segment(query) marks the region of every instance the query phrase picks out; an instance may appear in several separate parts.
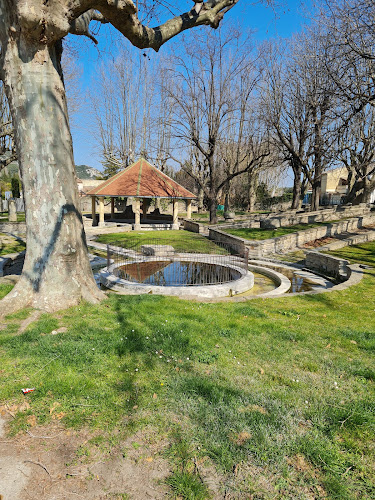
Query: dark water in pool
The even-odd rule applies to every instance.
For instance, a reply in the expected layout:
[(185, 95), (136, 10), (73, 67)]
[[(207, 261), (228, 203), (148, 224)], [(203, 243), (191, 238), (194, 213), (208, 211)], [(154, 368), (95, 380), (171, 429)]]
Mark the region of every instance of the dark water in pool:
[(291, 286), (287, 293), (295, 293), (309, 291), (313, 290), (314, 283), (306, 278), (299, 275), (297, 271), (290, 269), (278, 266), (266, 266), (269, 268), (277, 271), (287, 277), (291, 282)]
[(116, 268), (115, 273), (119, 277), (131, 282), (162, 286), (187, 286), (211, 284), (220, 284), (239, 279), (241, 277), (241, 273), (232, 268), (216, 264), (197, 262), (169, 261), (149, 261), (147, 262), (131, 263)]

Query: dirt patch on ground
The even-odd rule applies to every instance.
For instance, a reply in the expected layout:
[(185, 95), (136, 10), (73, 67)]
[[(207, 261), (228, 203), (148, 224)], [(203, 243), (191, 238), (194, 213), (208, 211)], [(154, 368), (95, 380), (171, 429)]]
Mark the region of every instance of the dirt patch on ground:
[(162, 445), (154, 443), (149, 434), (144, 432), (127, 439), (109, 449), (92, 443), (93, 434), (86, 431), (77, 432), (65, 429), (58, 423), (45, 427), (32, 427), (32, 433), (19, 435), (13, 438), (7, 437), (6, 432), (11, 417), (3, 413), (0, 417), (0, 494), (3, 500), (64, 500), (68, 499), (111, 500), (127, 498), (139, 500), (165, 498), (168, 490), (163, 481), (170, 473), (169, 465), (160, 455)]
[(303, 245), (304, 248), (316, 248), (333, 242), (334, 240), (335, 242), (335, 238), (329, 237), (325, 237), (323, 238), (322, 238), (314, 240), (307, 242), (304, 244)]

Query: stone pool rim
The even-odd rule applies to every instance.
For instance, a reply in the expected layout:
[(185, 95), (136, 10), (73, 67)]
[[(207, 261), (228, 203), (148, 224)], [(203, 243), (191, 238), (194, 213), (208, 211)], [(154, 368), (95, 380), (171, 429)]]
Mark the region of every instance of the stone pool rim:
[[(132, 282), (119, 277), (114, 274), (115, 269), (122, 266), (122, 263), (115, 263), (103, 269), (99, 274), (100, 283), (107, 288), (126, 295), (150, 294), (197, 298), (210, 298), (231, 297), (244, 292), (250, 289), (254, 286), (254, 274), (246, 268), (234, 265), (233, 262), (226, 261), (224, 257), (219, 259), (217, 265), (224, 265), (240, 273), (240, 277), (238, 279), (219, 284), (191, 285), (180, 285), (166, 286), (137, 283)], [(194, 257), (177, 255), (169, 260), (173, 261), (207, 263), (204, 256)], [(161, 259), (158, 259), (150, 257), (126, 262), (126, 264), (157, 261)], [(209, 256), (212, 261), (212, 256)]]

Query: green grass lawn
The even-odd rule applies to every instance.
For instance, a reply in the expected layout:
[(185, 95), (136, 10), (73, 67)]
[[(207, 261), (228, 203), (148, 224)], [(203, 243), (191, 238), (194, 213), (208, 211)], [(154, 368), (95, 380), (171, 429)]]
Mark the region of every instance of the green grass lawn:
[(183, 250), (196, 253), (203, 253), (222, 252), (222, 249), (212, 241), (196, 233), (180, 230), (172, 230), (170, 231), (160, 231), (156, 232), (142, 231), (122, 233), (104, 234), (97, 237), (96, 241), (101, 243), (112, 244), (129, 248), (138, 247), (145, 244), (159, 244), (172, 245), (177, 252)]
[(26, 247), (25, 243), (22, 241), (12, 237), (11, 236), (0, 233), (0, 256), (23, 251)]
[[(171, 474), (167, 481), (173, 498), (194, 499), (210, 498), (208, 486), (199, 479), (210, 471), (215, 470), (222, 494), (234, 499), (371, 499), (375, 497), (374, 456), (375, 414), (375, 302), (374, 298), (375, 272), (367, 269), (362, 283), (344, 291), (314, 295), (252, 300), (247, 303), (205, 304), (158, 296), (119, 296), (112, 294), (97, 307), (86, 304), (55, 314), (45, 314), (22, 334), (17, 334), (20, 322), (30, 314), (28, 310), (9, 316), (0, 332), (0, 404), (20, 405), (27, 399), (31, 408), (16, 412), (12, 427), (13, 433), (28, 429), (31, 414), (42, 424), (47, 424), (56, 413), (65, 427), (90, 428), (96, 437), (86, 443), (85, 457), (97, 456), (98, 435), (106, 447), (120, 448), (125, 437), (152, 428), (155, 442), (167, 442), (163, 454), (170, 462)], [(349, 248), (354, 260), (369, 263), (375, 248), (374, 243)], [(20, 392), (22, 387), (35, 387), (36, 391), (25, 397)], [(0, 292), (3, 296), (11, 287), (0, 286)], [(50, 333), (62, 327), (68, 329), (56, 335)]]
[(298, 224), (291, 226), (274, 229), (264, 229), (250, 228), (228, 229), (223, 230), (229, 234), (242, 238), (250, 240), (263, 240), (277, 237), (296, 232), (329, 224), (326, 222), (322, 223), (318, 223), (306, 224)]
[(350, 246), (344, 248), (329, 252), (332, 255), (342, 258), (347, 259), (354, 263), (361, 263), (366, 265), (375, 266), (375, 242), (371, 242), (358, 245)]
[[(3, 222), (8, 222), (8, 212), (0, 212), (0, 223)], [(23, 212), (18, 212), (17, 215), (17, 222), (25, 222), (25, 213)]]

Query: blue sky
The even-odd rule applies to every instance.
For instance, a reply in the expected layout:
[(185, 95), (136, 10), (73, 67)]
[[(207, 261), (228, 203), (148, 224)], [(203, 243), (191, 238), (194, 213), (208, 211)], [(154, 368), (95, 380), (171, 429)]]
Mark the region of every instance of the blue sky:
[[(112, 55), (113, 39), (117, 36), (108, 26), (101, 28), (98, 38), (99, 43), (97, 47), (90, 41), (81, 37), (74, 37), (73, 43), (77, 51), (76, 61), (81, 74), (79, 85), (82, 105), (72, 121), (72, 134), (75, 160), (75, 164), (85, 164), (102, 170), (99, 155), (98, 144), (93, 133), (94, 127), (93, 118), (90, 114), (90, 107), (85, 101), (90, 87), (96, 79), (96, 69), (101, 60)], [(276, 37), (289, 37), (292, 33), (300, 31), (302, 26), (308, 22), (306, 17), (311, 13), (312, 2), (302, 2), (298, 0), (286, 0), (281, 6), (272, 9), (261, 3), (253, 4), (245, 0), (239, 0), (239, 3), (227, 14), (233, 21), (247, 28), (255, 30), (255, 38), (260, 41)], [(169, 42), (170, 49), (174, 44), (179, 42), (177, 37)], [(181, 5), (186, 5), (186, 1), (180, 1)], [(187, 5), (191, 6), (191, 0)], [(205, 27), (197, 29), (209, 29)]]

